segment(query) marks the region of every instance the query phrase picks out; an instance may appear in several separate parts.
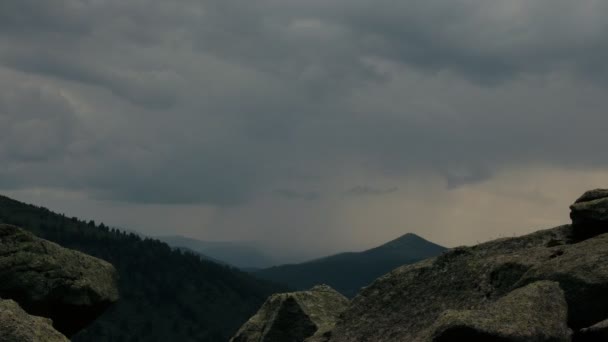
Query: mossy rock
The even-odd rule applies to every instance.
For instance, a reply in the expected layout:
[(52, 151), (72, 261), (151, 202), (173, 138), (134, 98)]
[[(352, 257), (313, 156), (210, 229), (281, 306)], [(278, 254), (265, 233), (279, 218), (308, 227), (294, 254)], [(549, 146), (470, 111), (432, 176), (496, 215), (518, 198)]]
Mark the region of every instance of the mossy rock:
[(485, 308), (480, 310), (465, 310), (461, 311), (449, 310), (442, 313), (431, 329), (431, 335), (428, 339), (434, 342), (455, 342), (459, 341), (480, 342), (484, 341), (507, 342), (567, 342), (571, 340), (572, 330), (566, 325), (568, 309), (564, 294), (558, 283), (546, 281), (534, 283), (511, 292)]
[(0, 224), (0, 297), (14, 300), (30, 314), (51, 318), (56, 329), (66, 335), (70, 336), (92, 322), (97, 317), (111, 304), (118, 300), (117, 273), (114, 267), (107, 262), (76, 251), (64, 248), (56, 244), (36, 237), (32, 234), (14, 226)]

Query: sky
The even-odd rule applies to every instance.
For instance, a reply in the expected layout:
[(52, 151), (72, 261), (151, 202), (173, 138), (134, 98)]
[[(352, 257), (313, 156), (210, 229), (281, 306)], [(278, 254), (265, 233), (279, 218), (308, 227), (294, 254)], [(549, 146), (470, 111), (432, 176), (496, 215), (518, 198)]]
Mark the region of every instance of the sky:
[(608, 186), (608, 151), (606, 141), (608, 90), (608, 2), (601, 0), (442, 0), (178, 0), (1, 0), (0, 13), (0, 193), (64, 213), (157, 236), (178, 234), (205, 240), (254, 241), (284, 258), (301, 259), (347, 250), (363, 250), (410, 232), (450, 247), (521, 234), (569, 222), (568, 207), (584, 190)]

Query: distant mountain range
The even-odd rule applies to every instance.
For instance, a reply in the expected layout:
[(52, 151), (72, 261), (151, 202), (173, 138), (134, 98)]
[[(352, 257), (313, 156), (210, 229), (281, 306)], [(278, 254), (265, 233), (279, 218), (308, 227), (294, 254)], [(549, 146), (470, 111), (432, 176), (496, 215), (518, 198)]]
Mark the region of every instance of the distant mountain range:
[(436, 256), (444, 252), (446, 248), (428, 241), (412, 233), (408, 233), (396, 239), (375, 248), (361, 252), (342, 253), (298, 264), (292, 264), (273, 267), (253, 272), (257, 277), (285, 284), (294, 289), (300, 290), (307, 289), (317, 284), (327, 284), (348, 297), (352, 297), (363, 287), (367, 285), (380, 276), (400, 266)]
[(156, 238), (176, 248), (184, 248), (200, 254), (203, 258), (227, 264), (246, 270), (266, 268), (278, 264), (274, 258), (261, 251), (261, 249), (253, 245), (245, 242), (217, 241), (205, 241), (177, 235), (172, 236), (157, 236)]
[(108, 261), (114, 265), (119, 274), (120, 300), (83, 331), (73, 337), (73, 341), (207, 341), (211, 342), (226, 341), (266, 299), (272, 293), (285, 291), (286, 287), (277, 285), (255, 278), (249, 274), (227, 266), (205, 260), (199, 255), (182, 249), (172, 248), (163, 242), (89, 221), (54, 213), (47, 209), (22, 203), (0, 195), (0, 222), (19, 226), (43, 238)]

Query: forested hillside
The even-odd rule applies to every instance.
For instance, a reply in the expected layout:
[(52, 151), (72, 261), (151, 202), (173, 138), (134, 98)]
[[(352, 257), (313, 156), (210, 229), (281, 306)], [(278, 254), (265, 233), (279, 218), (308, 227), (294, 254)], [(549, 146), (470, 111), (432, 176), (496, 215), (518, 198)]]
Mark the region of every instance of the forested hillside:
[(260, 248), (251, 243), (243, 242), (221, 241), (205, 241), (176, 235), (171, 236), (157, 236), (156, 238), (174, 247), (185, 248), (201, 254), (204, 256), (232, 265), (241, 269), (264, 268), (278, 264), (273, 257), (268, 255)]
[(121, 299), (94, 323), (75, 337), (73, 341), (226, 341), (259, 307), (270, 294), (286, 290), (280, 286), (257, 279), (236, 269), (203, 260), (193, 253), (173, 249), (166, 244), (157, 240), (144, 238), (90, 221), (88, 222), (54, 213), (47, 209), (19, 202), (0, 195), (0, 222), (19, 226), (43, 238), (106, 260), (113, 264), (119, 272), (119, 287)]

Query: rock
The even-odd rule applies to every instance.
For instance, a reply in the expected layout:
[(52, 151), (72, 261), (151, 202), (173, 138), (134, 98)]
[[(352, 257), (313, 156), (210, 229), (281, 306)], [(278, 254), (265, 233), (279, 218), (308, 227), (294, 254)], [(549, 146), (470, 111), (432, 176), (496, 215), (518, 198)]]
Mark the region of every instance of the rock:
[(366, 288), (355, 297), (349, 307), (342, 315), (332, 333), (331, 341), (429, 341), (428, 330), (445, 310), (482, 310), (516, 288), (528, 285), (523, 283), (516, 285), (527, 272), (536, 265), (556, 258), (566, 246), (572, 229), (569, 225), (556, 228), (542, 231), (518, 238), (501, 239), (471, 247), (462, 247), (454, 249), (436, 258), (401, 267), (382, 277)]
[(553, 257), (535, 265), (528, 270), (513, 287), (519, 287), (540, 280), (550, 280), (559, 282), (566, 295), (569, 308), (569, 325), (575, 329), (587, 327), (608, 317), (608, 273), (608, 234), (603, 234), (576, 244), (553, 248)]
[(596, 190), (591, 190), (586, 192), (575, 201), (575, 205), (577, 203), (587, 202), (608, 197), (608, 189), (594, 189)]
[(64, 334), (70, 336), (81, 329), (102, 313), (112, 303), (118, 299), (117, 274), (113, 266), (105, 261), (62, 247), (54, 243), (40, 239), (22, 229), (8, 225), (0, 225), (0, 297), (13, 299), (30, 314), (52, 318), (55, 328)]
[(458, 311), (450, 310), (443, 312), (431, 330), (431, 335), (428, 339), (434, 342), (479, 341), (523, 342), (529, 341), (566, 342), (571, 340), (571, 331), (566, 324), (567, 318), (567, 304), (562, 290), (557, 282), (541, 281), (513, 291), (481, 310), (468, 310)]
[(570, 216), (572, 220), (574, 228), (574, 236), (576, 240), (580, 241), (596, 235), (608, 232), (608, 189), (597, 189), (585, 193), (570, 206), (571, 211)]
[(53, 328), (51, 319), (33, 316), (28, 314), (15, 302), (11, 300), (6, 300), (0, 299), (0, 342), (70, 342), (67, 338)]
[(328, 333), (333, 327), (338, 317), (346, 308), (349, 300), (325, 284), (314, 287), (308, 291), (278, 294), (273, 295), (265, 302), (260, 310), (244, 324), (231, 340), (233, 342), (276, 342), (323, 341), (329, 338)]
[(603, 342), (608, 341), (608, 319), (595, 324), (590, 327), (581, 329), (575, 336), (575, 342)]
[(360, 293), (342, 315), (332, 333), (331, 341), (381, 341), (392, 340), (415, 341), (430, 341), (428, 330), (440, 317), (444, 311), (485, 310), (510, 292), (536, 282), (546, 280), (557, 282), (563, 290), (568, 304), (568, 325), (576, 330), (585, 327), (608, 317), (608, 259), (608, 234), (600, 235), (572, 245), (570, 238), (573, 227), (564, 226), (510, 239), (502, 239), (471, 247), (457, 248), (439, 257), (399, 268), (379, 279)]

